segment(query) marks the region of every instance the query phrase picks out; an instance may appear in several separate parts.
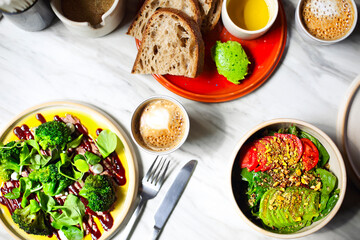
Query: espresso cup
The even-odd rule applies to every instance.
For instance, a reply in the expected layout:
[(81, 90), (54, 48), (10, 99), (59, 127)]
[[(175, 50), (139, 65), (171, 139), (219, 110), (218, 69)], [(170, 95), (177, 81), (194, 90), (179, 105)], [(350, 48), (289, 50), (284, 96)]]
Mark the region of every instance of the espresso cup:
[(228, 32), (229, 32), (234, 36), (241, 39), (248, 40), (255, 39), (261, 36), (267, 32), (271, 27), (274, 23), (278, 15), (279, 8), (278, 1), (279, 0), (264, 0), (267, 6), (269, 13), (269, 19), (266, 25), (262, 28), (258, 30), (247, 30), (236, 25), (232, 19), (230, 18), (228, 10), (228, 4), (230, 0), (224, 0), (223, 3), (221, 15), (223, 23)]
[(189, 133), (190, 125), (189, 117), (184, 107), (176, 100), (167, 96), (153, 96), (140, 103), (133, 113), (131, 121), (131, 131), (132, 137), (136, 144), (145, 151), (149, 153), (160, 155), (168, 154), (178, 149), (185, 141)]
[[(300, 0), (298, 3), (295, 14), (295, 26), (300, 35), (306, 42), (317, 45), (327, 45), (339, 42), (347, 38), (352, 33), (356, 26), (358, 14), (356, 5), (354, 0), (334, 0), (330, 1), (320, 0)], [(350, 12), (344, 10), (347, 8), (350, 9)]]

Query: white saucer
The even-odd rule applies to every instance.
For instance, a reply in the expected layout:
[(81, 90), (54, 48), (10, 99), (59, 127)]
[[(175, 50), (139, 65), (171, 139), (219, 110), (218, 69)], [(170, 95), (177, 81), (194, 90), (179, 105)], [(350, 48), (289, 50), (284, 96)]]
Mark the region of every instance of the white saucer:
[(358, 75), (353, 82), (349, 88), (344, 101), (340, 109), (338, 114), (337, 131), (337, 136), (338, 142), (343, 153), (345, 161), (348, 174), (360, 190), (360, 75)]

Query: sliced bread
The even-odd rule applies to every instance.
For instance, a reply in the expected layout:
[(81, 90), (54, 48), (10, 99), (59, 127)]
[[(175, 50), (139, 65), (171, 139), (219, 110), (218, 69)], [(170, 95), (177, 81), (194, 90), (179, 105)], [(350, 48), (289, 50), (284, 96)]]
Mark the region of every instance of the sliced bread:
[(215, 27), (219, 20), (220, 19), (222, 6), (223, 0), (213, 0), (211, 8), (207, 15), (204, 16), (202, 20), (202, 28), (201, 26), (202, 32), (206, 32), (211, 31)]
[(204, 44), (198, 24), (196, 23), (185, 14), (178, 10), (166, 8), (161, 8), (154, 13), (149, 20), (146, 26), (138, 53), (131, 73), (146, 74), (163, 74), (179, 75), (193, 78), (199, 75), (202, 70), (204, 62)]
[(199, 4), (198, 4), (197, 0), (146, 0), (142, 6), (134, 20), (130, 26), (128, 30), (127, 34), (132, 36), (140, 40), (141, 40), (146, 25), (149, 19), (157, 9), (162, 8), (171, 8), (179, 10), (186, 14), (196, 22), (200, 25), (202, 17), (200, 10)]

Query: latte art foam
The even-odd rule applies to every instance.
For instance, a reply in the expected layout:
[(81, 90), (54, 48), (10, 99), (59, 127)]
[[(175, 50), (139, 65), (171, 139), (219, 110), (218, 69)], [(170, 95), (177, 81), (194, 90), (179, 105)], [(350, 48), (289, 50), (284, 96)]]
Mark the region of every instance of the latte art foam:
[(301, 13), (303, 23), (310, 34), (317, 38), (324, 40), (335, 40), (340, 38), (347, 34), (347, 33), (351, 28), (354, 21), (354, 10), (351, 1), (347, 0), (305, 0), (303, 4)]
[(146, 105), (140, 117), (139, 131), (141, 139), (146, 147), (156, 151), (165, 151), (173, 148), (177, 146), (180, 142), (184, 136), (185, 130), (185, 124), (184, 115), (179, 107), (170, 101), (161, 99), (163, 100), (156, 100)]

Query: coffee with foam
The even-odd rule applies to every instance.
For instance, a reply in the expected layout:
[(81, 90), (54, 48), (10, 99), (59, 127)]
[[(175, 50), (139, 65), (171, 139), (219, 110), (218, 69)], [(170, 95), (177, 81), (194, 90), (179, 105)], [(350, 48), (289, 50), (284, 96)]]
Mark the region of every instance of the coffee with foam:
[(155, 99), (146, 105), (140, 113), (138, 117), (139, 121), (137, 128), (137, 138), (141, 140), (143, 146), (150, 149), (154, 151), (166, 151), (176, 147), (180, 143), (184, 136), (186, 131), (186, 124), (185, 120), (184, 115), (181, 108), (172, 102), (168, 100), (164, 99)]
[(335, 40), (340, 38), (346, 35), (351, 28), (354, 23), (354, 7), (350, 0), (304, 0), (301, 10), (301, 15), (303, 24), (310, 34), (317, 38), (324, 40)]

